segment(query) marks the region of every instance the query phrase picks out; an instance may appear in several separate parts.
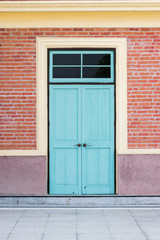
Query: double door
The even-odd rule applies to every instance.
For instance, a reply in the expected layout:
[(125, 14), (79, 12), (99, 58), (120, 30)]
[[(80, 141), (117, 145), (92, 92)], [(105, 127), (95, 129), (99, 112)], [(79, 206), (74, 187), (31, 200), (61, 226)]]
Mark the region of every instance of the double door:
[(59, 195), (72, 195), (95, 194), (114, 194), (114, 85), (76, 85), (50, 85), (49, 88), (49, 193)]

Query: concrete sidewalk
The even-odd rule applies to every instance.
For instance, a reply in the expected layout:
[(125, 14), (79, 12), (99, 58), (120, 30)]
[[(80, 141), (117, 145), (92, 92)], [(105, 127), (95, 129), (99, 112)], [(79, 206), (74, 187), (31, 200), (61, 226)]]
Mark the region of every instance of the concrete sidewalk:
[(141, 208), (137, 209), (132, 208), (122, 209), (83, 209), (75, 209), (71, 208), (59, 209), (35, 209), (14, 209), (8, 208), (10, 209), (0, 209), (0, 240), (160, 240), (160, 209), (156, 208), (152, 208), (145, 209)]

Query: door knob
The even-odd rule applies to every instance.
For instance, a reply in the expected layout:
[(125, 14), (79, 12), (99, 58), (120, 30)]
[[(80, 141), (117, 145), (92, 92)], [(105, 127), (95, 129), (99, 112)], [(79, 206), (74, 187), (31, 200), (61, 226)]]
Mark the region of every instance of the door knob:
[(84, 143), (83, 146), (83, 147), (87, 147), (88, 146), (89, 147), (93, 146), (92, 145)]
[(75, 146), (81, 147), (81, 144), (79, 143), (74, 145)]

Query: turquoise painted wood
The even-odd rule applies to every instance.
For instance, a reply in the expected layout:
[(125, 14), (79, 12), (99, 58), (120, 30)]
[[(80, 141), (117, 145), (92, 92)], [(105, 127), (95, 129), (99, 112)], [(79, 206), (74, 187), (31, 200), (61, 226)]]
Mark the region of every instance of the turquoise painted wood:
[[(86, 50), (82, 51), (65, 51), (57, 50), (59, 51), (54, 50), (49, 52), (49, 82), (52, 83), (76, 83), (85, 83), (114, 83), (114, 52), (111, 50), (105, 50), (107, 51), (102, 50), (90, 51)], [(83, 73), (84, 67), (88, 67), (92, 68), (97, 67), (102, 67), (106, 68), (109, 67), (110, 69), (110, 77), (102, 78), (89, 78), (83, 77)], [(83, 61), (83, 56), (87, 54), (92, 54), (90, 55), (97, 54), (108, 54), (110, 57), (110, 64), (102, 65), (85, 65), (85, 63)], [(81, 56), (81, 60), (79, 64), (77, 65), (68, 65), (63, 64), (59, 65), (54, 65), (54, 56), (57, 55), (61, 55), (63, 54), (67, 54), (65, 55), (71, 54), (75, 55), (79, 54)], [(71, 69), (75, 68), (79, 68), (80, 70), (80, 77), (74, 78), (57, 78), (53, 77), (53, 71), (54, 73), (53, 66), (57, 68), (59, 68), (66, 67)]]
[(114, 194), (114, 86), (112, 85), (83, 85), (82, 88), (82, 142), (87, 144), (87, 146), (82, 148), (82, 194)]
[[(49, 170), (50, 182), (50, 194), (67, 194), (71, 195), (92, 194), (110, 194), (114, 193), (114, 85), (49, 85), (49, 119), (50, 123), (49, 130), (49, 156), (50, 166)], [(82, 146), (80, 147), (76, 146), (79, 142)], [(83, 147), (84, 142), (87, 146)]]
[(50, 165), (49, 169), (50, 181), (49, 188), (50, 194), (79, 194), (81, 187), (81, 148), (75, 145), (81, 141), (81, 86), (75, 86), (71, 85), (63, 86), (57, 86), (49, 85), (49, 119), (50, 123), (49, 130), (50, 135), (49, 138), (49, 157)]

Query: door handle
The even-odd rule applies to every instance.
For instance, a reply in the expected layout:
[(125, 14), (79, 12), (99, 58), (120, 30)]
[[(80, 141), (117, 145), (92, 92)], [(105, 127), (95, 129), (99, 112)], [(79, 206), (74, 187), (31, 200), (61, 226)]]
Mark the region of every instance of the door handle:
[(74, 145), (75, 146), (81, 147), (81, 144), (79, 143)]
[(92, 145), (84, 143), (83, 146), (83, 147), (87, 147), (88, 145), (88, 147), (92, 146)]

